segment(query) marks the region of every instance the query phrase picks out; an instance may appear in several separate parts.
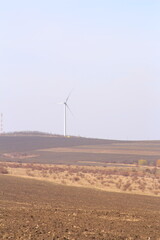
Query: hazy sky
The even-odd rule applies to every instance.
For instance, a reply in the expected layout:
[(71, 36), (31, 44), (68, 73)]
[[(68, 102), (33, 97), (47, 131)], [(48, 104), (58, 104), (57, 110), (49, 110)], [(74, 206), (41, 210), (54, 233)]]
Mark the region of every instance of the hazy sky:
[(1, 0), (0, 9), (0, 110), (4, 115), (4, 131), (35, 130), (63, 134), (63, 106), (56, 103), (64, 101), (72, 89), (72, 93), (68, 102), (74, 116), (68, 112), (67, 121), (67, 128), (68, 134), (89, 137), (112, 139), (160, 139), (160, 18), (160, 0), (154, 0), (44, 0), (29, 0), (25, 1), (19, 0)]

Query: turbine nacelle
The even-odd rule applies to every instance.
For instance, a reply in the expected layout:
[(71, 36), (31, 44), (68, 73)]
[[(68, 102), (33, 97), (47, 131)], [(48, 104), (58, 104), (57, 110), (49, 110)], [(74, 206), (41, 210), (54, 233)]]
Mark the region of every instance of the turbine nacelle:
[(63, 103), (64, 107), (64, 137), (68, 136), (67, 135), (67, 108), (69, 110), (72, 115), (73, 115), (73, 114), (67, 103), (70, 97), (71, 93), (70, 91), (70, 93), (64, 102), (57, 103), (62, 105)]

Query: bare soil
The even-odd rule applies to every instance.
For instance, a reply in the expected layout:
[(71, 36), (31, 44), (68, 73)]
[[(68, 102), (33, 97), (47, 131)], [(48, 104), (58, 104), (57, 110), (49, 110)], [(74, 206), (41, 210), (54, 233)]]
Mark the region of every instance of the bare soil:
[(32, 180), (2, 175), (0, 175), (0, 239), (27, 240), (57, 240), (55, 239), (64, 240), (88, 240), (92, 239), (101, 240), (122, 240), (147, 239), (160, 240), (160, 202), (158, 197), (154, 197), (106, 192), (96, 190), (58, 185), (41, 181)]

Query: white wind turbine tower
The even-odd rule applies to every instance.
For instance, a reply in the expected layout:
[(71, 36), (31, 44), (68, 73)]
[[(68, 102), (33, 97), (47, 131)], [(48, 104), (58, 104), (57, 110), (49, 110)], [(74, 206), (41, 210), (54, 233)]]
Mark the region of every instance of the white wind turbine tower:
[(58, 103), (60, 104), (64, 104), (64, 137), (68, 136), (67, 135), (67, 107), (68, 109), (71, 113), (73, 115), (67, 103), (71, 94), (71, 92), (63, 103)]

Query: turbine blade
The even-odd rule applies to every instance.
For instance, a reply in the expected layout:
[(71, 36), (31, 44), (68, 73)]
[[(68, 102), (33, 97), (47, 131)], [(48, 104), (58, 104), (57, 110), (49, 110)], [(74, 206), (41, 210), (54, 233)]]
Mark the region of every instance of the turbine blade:
[(74, 115), (70, 108), (69, 107), (67, 103), (66, 106), (72, 115), (73, 117)]
[(65, 103), (66, 101), (66, 104), (69, 99), (73, 90), (74, 89), (72, 89), (69, 94), (68, 97), (67, 96)]

